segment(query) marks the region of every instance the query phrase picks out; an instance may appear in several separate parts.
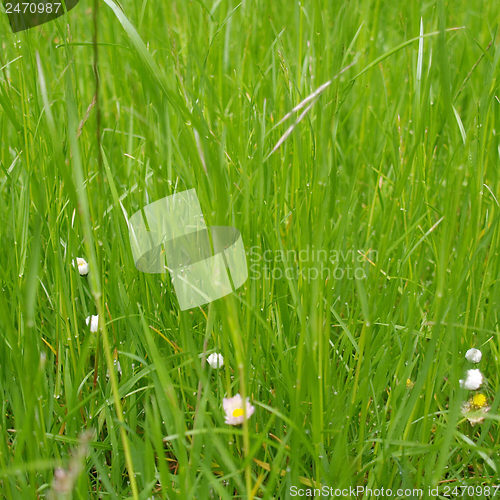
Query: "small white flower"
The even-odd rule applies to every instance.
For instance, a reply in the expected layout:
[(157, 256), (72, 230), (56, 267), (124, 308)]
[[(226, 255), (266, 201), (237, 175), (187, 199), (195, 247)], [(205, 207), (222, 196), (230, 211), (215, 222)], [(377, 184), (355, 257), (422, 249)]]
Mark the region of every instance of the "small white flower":
[[(88, 274), (89, 270), (89, 266), (86, 260), (82, 258), (78, 257), (77, 259), (76, 257), (76, 266), (80, 275), (84, 276)], [(73, 266), (75, 266), (75, 260), (73, 260)]]
[(483, 376), (479, 369), (468, 369), (465, 380), (459, 380), (460, 386), (468, 390), (475, 390), (479, 389), (483, 382)]
[(98, 331), (98, 327), (99, 319), (98, 315), (93, 315), (86, 318), (86, 324), (89, 325), (90, 325), (90, 331), (94, 333)]
[(208, 356), (207, 361), (211, 368), (216, 369), (222, 367), (224, 363), (224, 359), (221, 353), (213, 353)]
[(469, 362), (475, 363), (479, 363), (481, 360), (482, 356), (482, 352), (479, 350), (475, 348), (471, 348), (466, 352), (465, 357)]
[(245, 409), (243, 408), (244, 404), (243, 400), (240, 394), (236, 394), (233, 398), (223, 398), (223, 407), (226, 415), (225, 418), (225, 423), (231, 425), (237, 425), (242, 424), (245, 419), (249, 419), (255, 410), (254, 406), (250, 404), (248, 396), (246, 399), (245, 405)]

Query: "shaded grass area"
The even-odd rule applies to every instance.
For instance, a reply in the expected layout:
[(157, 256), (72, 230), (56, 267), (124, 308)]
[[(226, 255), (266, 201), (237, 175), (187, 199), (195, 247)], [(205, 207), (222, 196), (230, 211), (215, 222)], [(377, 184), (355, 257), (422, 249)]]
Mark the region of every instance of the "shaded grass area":
[[(100, 98), (95, 102), (92, 2), (83, 2), (58, 21), (14, 35), (1, 15), (0, 94), (0, 253), (0, 390), (1, 398), (0, 485), (4, 498), (31, 498), (49, 495), (56, 467), (76, 470), (73, 497), (287, 498), (290, 486), (418, 487), (499, 483), (499, 199), (499, 5), (487, 1), (413, 3), (403, 8), (389, 2), (268, 2), (262, 1), (122, 2), (123, 11), (113, 0), (98, 2)], [(233, 225), (240, 230), (248, 252), (249, 280), (237, 293), (193, 311), (180, 311), (168, 276), (138, 273), (131, 255), (126, 217), (153, 200), (195, 187), (208, 225)], [(472, 428), (459, 412), (468, 395), (457, 383), (468, 367), (463, 354), (472, 345), (483, 350), (482, 372), (491, 409), (485, 422)], [(225, 425), (221, 398), (238, 392), (250, 396), (257, 411), (245, 425), (235, 428)], [(218, 371), (209, 370), (200, 357), (203, 351), (223, 353), (226, 365)], [(70, 264), (78, 256), (87, 258), (92, 272), (85, 279)], [(104, 320), (99, 334), (89, 333), (84, 318), (99, 313)], [(281, 119), (328, 81), (332, 81), (281, 124)], [(96, 133), (97, 105), (101, 115), (101, 161)], [(70, 461), (79, 448), (86, 459)]]

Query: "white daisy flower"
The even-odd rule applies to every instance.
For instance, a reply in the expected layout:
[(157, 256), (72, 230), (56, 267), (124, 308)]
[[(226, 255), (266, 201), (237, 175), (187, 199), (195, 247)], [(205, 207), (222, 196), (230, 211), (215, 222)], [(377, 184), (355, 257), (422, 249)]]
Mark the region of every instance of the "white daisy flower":
[(480, 362), (482, 357), (482, 353), (479, 349), (473, 348), (471, 348), (466, 352), (465, 357), (468, 361), (474, 363), (478, 363)]
[(246, 399), (245, 405), (245, 409), (243, 408), (244, 404), (243, 400), (240, 394), (236, 394), (234, 397), (228, 398), (223, 398), (223, 407), (226, 415), (225, 418), (225, 423), (231, 425), (237, 425), (242, 424), (245, 419), (249, 419), (255, 410), (254, 406), (250, 404), (248, 396)]
[(82, 258), (79, 257), (74, 260), (73, 261), (73, 266), (77, 268), (80, 275), (84, 276), (88, 274), (89, 270), (89, 266), (86, 260)]
[(207, 358), (207, 362), (210, 366), (211, 368), (216, 369), (222, 367), (224, 363), (224, 359), (221, 353), (211, 353)]
[(485, 395), (481, 393), (476, 393), (470, 400), (466, 402), (462, 405), (462, 413), (472, 425), (475, 425), (483, 422), (486, 416), (490, 409), (487, 399)]
[(86, 324), (89, 325), (90, 325), (90, 331), (94, 333), (98, 331), (98, 327), (99, 319), (98, 315), (93, 315), (86, 318)]
[(479, 369), (468, 369), (467, 372), (465, 381), (463, 380), (459, 380), (460, 386), (468, 390), (475, 390), (479, 389), (483, 382), (483, 376)]

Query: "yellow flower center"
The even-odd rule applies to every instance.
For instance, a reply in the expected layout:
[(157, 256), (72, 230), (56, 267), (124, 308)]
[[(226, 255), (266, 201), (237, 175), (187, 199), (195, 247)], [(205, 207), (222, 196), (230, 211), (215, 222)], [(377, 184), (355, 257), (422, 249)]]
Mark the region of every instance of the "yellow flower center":
[(234, 417), (240, 417), (244, 415), (244, 410), (241, 408), (237, 408), (233, 410), (232, 415)]
[(472, 404), (477, 408), (481, 408), (485, 406), (487, 402), (487, 399), (485, 395), (481, 393), (477, 394), (475, 394), (472, 399)]

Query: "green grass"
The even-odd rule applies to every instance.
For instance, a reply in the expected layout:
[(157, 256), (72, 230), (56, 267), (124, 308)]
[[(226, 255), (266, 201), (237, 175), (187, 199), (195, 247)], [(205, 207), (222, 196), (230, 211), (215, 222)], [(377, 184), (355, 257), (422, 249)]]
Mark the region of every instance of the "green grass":
[[(480, 0), (449, 2), (303, 2), (206, 0), (188, 1), (122, 1), (123, 10), (112, 0), (98, 1), (98, 37), (99, 99), (94, 106), (93, 2), (84, 0), (62, 19), (12, 35), (5, 14), (0, 14), (0, 227), (0, 395), (1, 399), (0, 488), (2, 499), (57, 496), (52, 479), (58, 466), (73, 473), (72, 498), (288, 498), (291, 486), (418, 488), (500, 484), (500, 336), (500, 175), (499, 138), (500, 123), (498, 2)], [(147, 275), (135, 270), (124, 212), (130, 215), (150, 202), (191, 187), (196, 190), (208, 224), (237, 226), (248, 251), (250, 278), (237, 293), (195, 310), (180, 312), (169, 275)], [(491, 409), (484, 423), (472, 427), (459, 412), (469, 393), (458, 386), (468, 366), (463, 354), (472, 345), (484, 351), (480, 367)], [(248, 395), (257, 409), (244, 426), (225, 425), (221, 398), (239, 392)], [(203, 351), (223, 353), (225, 366), (216, 372), (201, 363)], [(92, 271), (83, 278), (70, 265), (75, 257), (86, 257)], [(99, 312), (104, 319), (99, 334), (90, 333), (84, 319)], [(323, 91), (283, 122), (279, 121), (327, 81)], [(336, 263), (305, 255), (306, 249), (336, 254)], [(123, 372), (105, 375), (117, 357)], [(271, 153), (288, 129), (287, 138)]]

